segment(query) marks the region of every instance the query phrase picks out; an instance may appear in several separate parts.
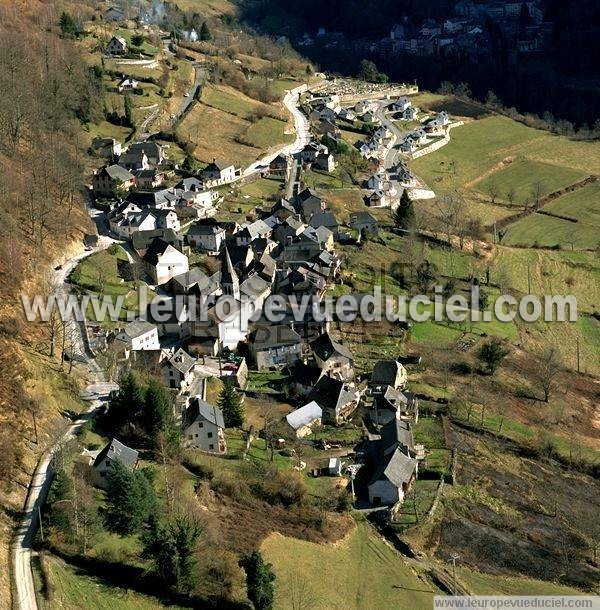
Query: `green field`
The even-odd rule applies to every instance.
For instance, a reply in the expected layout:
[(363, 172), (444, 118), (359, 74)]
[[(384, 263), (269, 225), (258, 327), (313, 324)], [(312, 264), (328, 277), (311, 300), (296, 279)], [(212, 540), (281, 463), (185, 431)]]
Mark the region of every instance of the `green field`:
[(203, 88), (202, 97), (202, 102), (209, 106), (211, 106), (245, 119), (249, 119), (258, 112), (262, 111), (271, 114), (279, 114), (276, 109), (255, 100), (229, 87), (217, 87), (211, 86)]
[(275, 534), (266, 539), (261, 547), (267, 560), (272, 562), (277, 576), (277, 591), (275, 609), (280, 610), (289, 608), (289, 600), (303, 592), (315, 602), (310, 607), (326, 608), (330, 610), (371, 610), (375, 608), (389, 608), (408, 610), (431, 610), (433, 595), (440, 594), (432, 584), (419, 577), (390, 546), (384, 543), (370, 527), (363, 523), (359, 523), (357, 529), (343, 541), (335, 545), (320, 545)]
[[(487, 173), (496, 171), (500, 174), (507, 169), (497, 164), (505, 160), (533, 161), (543, 165), (530, 166), (534, 171), (528, 178), (524, 169), (522, 176), (532, 182), (549, 177), (547, 165), (571, 169), (588, 175), (600, 172), (600, 143), (571, 140), (567, 138), (531, 128), (502, 116), (491, 116), (468, 123), (453, 130), (450, 143), (434, 153), (420, 158), (412, 162), (413, 170), (435, 190), (454, 188), (480, 189), (475, 180), (487, 178)], [(571, 175), (560, 171), (563, 178)]]
[(566, 586), (544, 581), (527, 578), (522, 578), (502, 576), (481, 573), (467, 568), (457, 566), (457, 575), (459, 580), (466, 585), (468, 589), (479, 595), (582, 595), (581, 591)]
[(507, 194), (511, 188), (515, 190), (513, 202), (516, 205), (524, 205), (528, 201), (534, 200), (538, 193), (542, 196), (560, 189), (586, 177), (585, 172), (566, 167), (525, 159), (517, 159), (505, 168), (476, 183), (475, 188), (489, 198), (492, 187), (496, 187), (499, 193), (495, 200), (508, 202)]
[(574, 247), (579, 249), (594, 248), (600, 243), (600, 184), (594, 183), (565, 195), (544, 206), (543, 210), (555, 214), (567, 217), (577, 221), (573, 222), (568, 220), (539, 214), (534, 214), (521, 219), (509, 226), (506, 243), (513, 245), (532, 245), (537, 242), (541, 246), (551, 246), (559, 244), (564, 248)]
[[(143, 595), (132, 590), (110, 586), (101, 580), (78, 569), (53, 556), (46, 556), (45, 565), (52, 592), (50, 600), (43, 600), (41, 604), (42, 610), (48, 610), (59, 608), (66, 610), (79, 610), (83, 607), (87, 610), (149, 610), (157, 610), (166, 606), (157, 599)], [(182, 610), (181, 606), (168, 605), (174, 610)]]
[(281, 144), (293, 142), (296, 137), (292, 134), (284, 132), (289, 125), (284, 121), (270, 117), (265, 117), (254, 123), (252, 123), (243, 136), (244, 141), (257, 148), (265, 150)]

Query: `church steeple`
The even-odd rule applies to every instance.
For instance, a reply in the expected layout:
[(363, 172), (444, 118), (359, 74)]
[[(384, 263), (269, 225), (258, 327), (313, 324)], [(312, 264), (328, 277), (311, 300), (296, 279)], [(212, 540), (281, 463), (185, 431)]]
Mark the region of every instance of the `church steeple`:
[(225, 248), (223, 266), (221, 276), (221, 284), (224, 295), (232, 296), (236, 299), (240, 298), (239, 278), (232, 263), (230, 255), (227, 248)]

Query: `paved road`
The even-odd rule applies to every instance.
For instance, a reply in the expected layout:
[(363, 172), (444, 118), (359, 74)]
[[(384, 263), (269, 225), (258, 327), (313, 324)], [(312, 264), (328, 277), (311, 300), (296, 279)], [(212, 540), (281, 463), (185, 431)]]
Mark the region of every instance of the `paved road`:
[(242, 172), (242, 177), (248, 177), (267, 168), (272, 160), (279, 154), (293, 155), (301, 151), (310, 141), (310, 126), (307, 118), (301, 111), (298, 106), (299, 97), (304, 87), (299, 87), (287, 92), (283, 99), (283, 103), (294, 118), (296, 133), (296, 137), (294, 142), (266, 155), (253, 163)]
[[(31, 563), (33, 543), (39, 524), (38, 516), (51, 484), (53, 473), (51, 464), (54, 453), (62, 444), (72, 438), (78, 431), (94, 414), (97, 409), (103, 404), (102, 399), (107, 397), (110, 391), (118, 388), (118, 384), (105, 382), (102, 370), (87, 349), (83, 336), (83, 325), (79, 325), (78, 346), (82, 359), (89, 368), (89, 383), (82, 396), (90, 401), (90, 407), (80, 418), (70, 423), (62, 436), (42, 456), (32, 478), (29, 488), (23, 515), (12, 548), (13, 579), (15, 587), (13, 603), (15, 610), (38, 610)], [(84, 252), (72, 258), (55, 273), (55, 294), (67, 294), (70, 290), (66, 279), (79, 261), (95, 252), (107, 247), (114, 240), (103, 238), (98, 248)]]

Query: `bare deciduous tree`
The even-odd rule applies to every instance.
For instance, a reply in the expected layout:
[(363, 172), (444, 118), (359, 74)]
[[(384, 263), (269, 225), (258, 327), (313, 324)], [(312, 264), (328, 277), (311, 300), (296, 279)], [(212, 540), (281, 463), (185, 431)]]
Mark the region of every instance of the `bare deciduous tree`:
[(535, 377), (544, 397), (544, 402), (548, 402), (552, 393), (556, 387), (557, 379), (562, 366), (560, 356), (555, 348), (549, 348), (542, 353), (536, 365)]

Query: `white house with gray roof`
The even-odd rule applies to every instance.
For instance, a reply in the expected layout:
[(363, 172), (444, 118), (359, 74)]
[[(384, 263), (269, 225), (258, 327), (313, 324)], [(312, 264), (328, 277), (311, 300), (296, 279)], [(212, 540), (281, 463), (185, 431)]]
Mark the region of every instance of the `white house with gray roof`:
[(113, 438), (98, 454), (91, 465), (95, 474), (95, 482), (100, 487), (106, 487), (107, 483), (107, 476), (116, 461), (120, 462), (124, 466), (130, 470), (136, 469), (138, 464), (138, 452)]
[(169, 388), (176, 389), (180, 391), (184, 391), (189, 388), (193, 381), (194, 377), (196, 363), (196, 359), (189, 355), (183, 348), (179, 348), (169, 359), (165, 361), (162, 367), (162, 374), (164, 382)]
[(225, 426), (222, 412), (219, 408), (206, 402), (195, 396), (191, 400), (182, 417), (182, 433), (183, 447), (191, 449), (196, 449), (211, 453), (226, 454), (227, 448), (224, 432)]
[(122, 342), (129, 351), (138, 351), (159, 350), (160, 346), (157, 326), (143, 320), (137, 320), (127, 324), (116, 336), (116, 340)]

